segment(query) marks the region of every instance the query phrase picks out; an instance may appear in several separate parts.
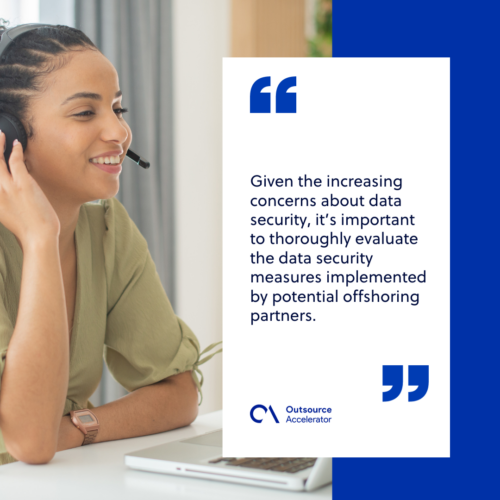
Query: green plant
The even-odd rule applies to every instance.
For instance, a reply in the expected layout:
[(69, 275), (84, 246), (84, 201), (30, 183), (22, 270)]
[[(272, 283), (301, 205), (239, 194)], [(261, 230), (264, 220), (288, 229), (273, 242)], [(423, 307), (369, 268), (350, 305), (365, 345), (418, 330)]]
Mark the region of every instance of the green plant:
[(314, 37), (308, 40), (308, 55), (311, 57), (331, 57), (332, 53), (332, 0), (316, 0), (316, 12), (315, 19), (316, 33)]

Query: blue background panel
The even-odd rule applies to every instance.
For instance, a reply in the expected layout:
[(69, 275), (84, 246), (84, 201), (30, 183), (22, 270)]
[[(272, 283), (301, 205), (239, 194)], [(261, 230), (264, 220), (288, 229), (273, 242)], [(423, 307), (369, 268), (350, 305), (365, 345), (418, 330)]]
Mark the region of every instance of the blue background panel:
[(500, 415), (498, 402), (500, 390), (500, 328), (498, 320), (500, 309), (499, 237), (500, 221), (500, 2), (486, 1), (467, 2), (461, 1), (350, 0), (346, 2), (333, 0), (332, 25), (332, 57), (451, 57), (451, 397), (451, 459), (413, 458), (333, 459), (333, 499), (379, 498), (394, 499), (500, 498)]

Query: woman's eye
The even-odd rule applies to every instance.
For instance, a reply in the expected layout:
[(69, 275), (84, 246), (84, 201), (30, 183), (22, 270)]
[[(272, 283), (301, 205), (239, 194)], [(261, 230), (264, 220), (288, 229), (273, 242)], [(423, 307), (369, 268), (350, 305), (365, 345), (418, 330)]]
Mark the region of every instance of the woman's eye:
[[(83, 117), (88, 117), (95, 114), (94, 112), (89, 110), (90, 111), (85, 111), (74, 115), (74, 116)], [(117, 108), (113, 110), (115, 113), (115, 114), (119, 115), (119, 116), (128, 111), (128, 109), (124, 108)]]
[(86, 111), (73, 115), (76, 116), (83, 117), (87, 117), (92, 115), (95, 113), (91, 111)]

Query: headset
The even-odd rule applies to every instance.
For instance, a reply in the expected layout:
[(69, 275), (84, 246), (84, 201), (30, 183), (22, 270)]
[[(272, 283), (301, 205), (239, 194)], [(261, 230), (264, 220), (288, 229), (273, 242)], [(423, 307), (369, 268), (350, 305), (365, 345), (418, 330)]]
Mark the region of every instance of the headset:
[[(12, 149), (13, 142), (16, 138), (21, 143), (24, 152), (27, 146), (27, 134), (20, 120), (16, 117), (10, 114), (4, 113), (0, 113), (0, 129), (4, 132), (6, 139), (6, 144), (4, 154), (8, 169), (8, 162)], [(41, 27), (54, 27), (53, 25), (34, 23), (15, 26), (0, 33), (0, 58), (12, 41), (18, 36), (26, 32), (37, 29)], [(126, 156), (143, 168), (146, 169), (150, 167), (150, 163), (128, 148)]]

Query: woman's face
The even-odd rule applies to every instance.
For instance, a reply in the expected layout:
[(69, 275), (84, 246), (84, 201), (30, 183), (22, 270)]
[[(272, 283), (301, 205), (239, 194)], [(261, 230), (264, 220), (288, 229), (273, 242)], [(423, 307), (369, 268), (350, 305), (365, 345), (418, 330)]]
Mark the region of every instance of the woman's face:
[[(120, 112), (121, 99), (117, 72), (111, 63), (100, 52), (92, 50), (70, 52), (68, 62), (60, 69), (48, 74), (43, 84), (44, 90), (32, 99), (28, 114), (35, 136), (28, 141), (25, 157), (27, 168), (51, 201), (80, 204), (98, 199), (112, 198), (118, 191), (121, 165), (132, 139), (131, 131)], [(108, 157), (113, 162), (100, 164), (99, 160)], [(118, 155), (119, 165), (114, 164)]]

